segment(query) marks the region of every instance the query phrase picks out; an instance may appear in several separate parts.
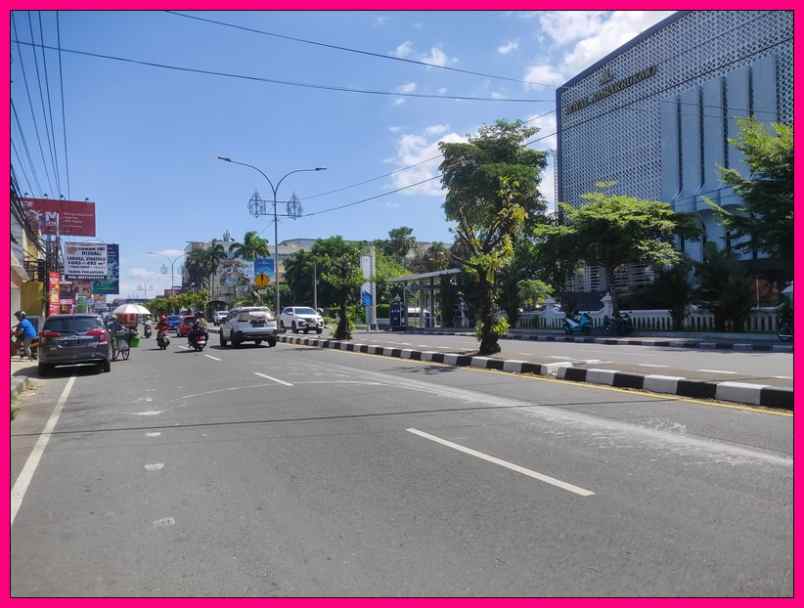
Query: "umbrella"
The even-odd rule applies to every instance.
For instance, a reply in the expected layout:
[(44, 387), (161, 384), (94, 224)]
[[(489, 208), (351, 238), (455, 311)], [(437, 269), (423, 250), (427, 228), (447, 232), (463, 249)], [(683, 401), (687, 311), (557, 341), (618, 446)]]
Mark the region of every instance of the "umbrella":
[(142, 306), (135, 304), (124, 304), (117, 307), (113, 312), (113, 314), (118, 315), (128, 314), (139, 315), (150, 315), (152, 314), (150, 310)]

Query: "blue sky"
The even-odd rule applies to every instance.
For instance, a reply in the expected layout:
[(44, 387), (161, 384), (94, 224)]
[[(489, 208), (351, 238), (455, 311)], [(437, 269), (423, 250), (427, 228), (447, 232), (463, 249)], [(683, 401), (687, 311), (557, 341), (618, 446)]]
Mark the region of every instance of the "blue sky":
[[(62, 47), (162, 63), (321, 84), (393, 91), (490, 97), (527, 97), (548, 102), (518, 103), (402, 98), (322, 91), (170, 71), (67, 54), (62, 54), (71, 198), (96, 201), (98, 240), (120, 243), (122, 294), (132, 296), (139, 286), (169, 287), (169, 279), (158, 272), (164, 260), (146, 253), (182, 249), (188, 240), (207, 240), (229, 230), (239, 239), (246, 230), (259, 229), (272, 241), (274, 232), (267, 218), (252, 219), (246, 208), (254, 189), (269, 199), (270, 191), (256, 172), (215, 160), (219, 154), (260, 166), (273, 179), (292, 169), (325, 166), (328, 171), (290, 176), (279, 191), (281, 200), (296, 192), (306, 213), (340, 205), (411, 184), (436, 174), (438, 160), (328, 197), (308, 197), (389, 172), (438, 154), (437, 141), (457, 141), (497, 118), (529, 118), (554, 109), (555, 87), (668, 14), (655, 12), (404, 12), (224, 12), (195, 14), (273, 32), (546, 84), (550, 86), (531, 86), (324, 49), (203, 23), (159, 12), (61, 12), (60, 17)], [(441, 188), (436, 181), (361, 205), (280, 224), (279, 240), (339, 234), (351, 239), (380, 239), (392, 228), (407, 224), (420, 240), (452, 241), (443, 213)], [(45, 181), (16, 47), (12, 46), (12, 94), (24, 131), (12, 130), (12, 138), (23, 156), (23, 133), (41, 183)], [(63, 192), (66, 196), (57, 52), (46, 51)], [(21, 48), (41, 135), (44, 127), (31, 48)], [(56, 45), (55, 12), (42, 12), (46, 44)], [(553, 114), (532, 122), (545, 135), (555, 132)], [(26, 13), (15, 14), (20, 40), (30, 40)], [(552, 167), (545, 176), (543, 194), (553, 202)], [(556, 146), (553, 136), (539, 145), (546, 150)], [(32, 171), (24, 157), (21, 164), (31, 178)], [(38, 40), (38, 14), (32, 16)]]

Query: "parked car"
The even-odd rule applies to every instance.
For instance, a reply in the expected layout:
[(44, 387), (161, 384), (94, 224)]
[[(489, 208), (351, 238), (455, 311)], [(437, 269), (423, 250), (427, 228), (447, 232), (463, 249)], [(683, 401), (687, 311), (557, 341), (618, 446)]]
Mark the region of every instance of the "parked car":
[(311, 330), (316, 331), (318, 334), (322, 333), (324, 325), (323, 317), (315, 310), (309, 307), (287, 307), (282, 310), (280, 317), (280, 321), (282, 329), (290, 329), (295, 333), (302, 331), (306, 334)]
[(182, 317), (181, 322), (176, 329), (178, 337), (186, 337), (189, 333), (192, 328), (195, 318), (193, 315), (187, 315)]
[(218, 326), (227, 318), (229, 314), (229, 310), (221, 310), (215, 312), (213, 318), (213, 323)]
[(177, 329), (181, 323), (182, 319), (182, 315), (174, 315), (176, 314), (167, 316), (167, 321), (170, 329)]
[(219, 337), (221, 346), (225, 347), (231, 343), (232, 346), (237, 347), (244, 342), (253, 342), (258, 345), (266, 341), (271, 348), (277, 344), (277, 327), (276, 322), (268, 307), (239, 307), (230, 311), (227, 317), (220, 326)]
[(93, 314), (75, 314), (71, 315), (53, 315), (46, 320), (40, 334), (38, 371), (41, 376), (46, 376), (56, 365), (71, 365), (85, 363), (97, 363), (102, 371), (109, 373), (111, 356), (110, 335), (104, 326), (102, 318)]

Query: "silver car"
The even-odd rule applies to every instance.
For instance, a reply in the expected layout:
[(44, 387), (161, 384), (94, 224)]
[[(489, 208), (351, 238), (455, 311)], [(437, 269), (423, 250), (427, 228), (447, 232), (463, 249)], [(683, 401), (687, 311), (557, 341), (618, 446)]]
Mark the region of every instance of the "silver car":
[(111, 356), (110, 336), (99, 316), (92, 314), (75, 314), (71, 315), (53, 315), (46, 319), (39, 336), (39, 356), (38, 371), (41, 376), (45, 376), (57, 365), (72, 365), (84, 363), (97, 363), (102, 371), (109, 373)]

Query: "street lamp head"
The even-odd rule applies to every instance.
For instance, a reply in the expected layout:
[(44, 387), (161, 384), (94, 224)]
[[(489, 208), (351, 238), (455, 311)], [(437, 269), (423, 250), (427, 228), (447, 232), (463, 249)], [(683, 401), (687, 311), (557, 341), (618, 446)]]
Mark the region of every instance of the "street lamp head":
[(315, 171), (323, 171), (328, 169), (325, 167), (317, 167), (316, 166)]
[(231, 158), (222, 156), (220, 156), (216, 157), (220, 160), (231, 163), (232, 162)]

